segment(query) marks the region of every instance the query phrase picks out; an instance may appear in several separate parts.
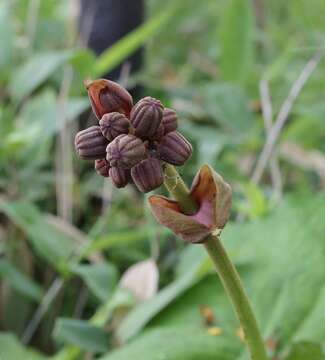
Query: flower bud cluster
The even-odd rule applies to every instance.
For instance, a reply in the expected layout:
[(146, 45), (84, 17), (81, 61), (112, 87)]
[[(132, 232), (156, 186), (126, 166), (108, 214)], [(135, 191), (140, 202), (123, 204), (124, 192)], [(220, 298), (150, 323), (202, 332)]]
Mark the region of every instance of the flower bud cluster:
[(179, 166), (184, 164), (190, 157), (192, 153), (192, 145), (177, 131), (178, 121), (175, 111), (164, 107), (160, 101), (151, 97), (145, 97), (134, 105), (131, 95), (123, 87), (109, 80), (99, 79), (86, 84), (92, 108), (99, 121), (99, 126), (93, 126), (78, 133), (75, 139), (75, 146), (80, 158), (87, 160), (95, 160), (95, 170), (102, 176), (111, 178), (114, 185), (119, 188), (123, 187), (132, 181), (141, 192), (148, 192), (160, 186), (163, 182), (163, 162)]

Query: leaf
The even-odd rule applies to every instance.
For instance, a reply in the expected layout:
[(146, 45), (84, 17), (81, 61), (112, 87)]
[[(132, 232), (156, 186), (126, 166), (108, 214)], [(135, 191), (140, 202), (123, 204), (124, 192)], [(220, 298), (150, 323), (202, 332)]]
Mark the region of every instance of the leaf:
[(238, 343), (240, 342), (222, 335), (217, 337), (208, 334), (204, 328), (200, 327), (194, 327), (190, 325), (186, 327), (181, 327), (159, 328), (146, 332), (134, 341), (120, 349), (108, 354), (99, 360), (127, 360), (131, 359), (152, 360), (195, 360), (199, 359), (210, 360), (233, 360), (238, 352)]
[(33, 281), (17, 269), (13, 264), (8, 261), (4, 259), (0, 259), (0, 278), (2, 277), (18, 292), (22, 295), (33, 300), (40, 300), (43, 292), (40, 286)]
[(262, 191), (256, 184), (252, 183), (248, 183), (243, 186), (243, 193), (245, 196), (245, 200), (237, 205), (241, 213), (248, 215), (251, 219), (263, 217), (267, 212), (269, 206), (267, 200)]
[(145, 41), (152, 37), (159, 31), (165, 27), (172, 17), (174, 17), (179, 7), (180, 2), (176, 0), (169, 6), (165, 10), (161, 11), (156, 15), (145, 23), (117, 42), (103, 53), (100, 56), (94, 66), (94, 76), (98, 77), (110, 71), (145, 43)]
[(70, 61), (71, 64), (75, 70), (79, 72), (79, 74), (85, 78), (89, 77), (94, 66), (96, 59), (95, 54), (89, 49), (83, 48), (85, 49), (79, 49), (75, 52)]
[(15, 71), (12, 76), (9, 87), (11, 95), (16, 101), (19, 101), (28, 95), (52, 75), (55, 70), (69, 60), (73, 54), (73, 52), (69, 50), (65, 51), (54, 51), (35, 54)]
[[(5, 141), (10, 145), (19, 145), (24, 147), (24, 151), (26, 152), (26, 146), (33, 147), (43, 143), (60, 130), (60, 125), (58, 116), (58, 105), (56, 96), (54, 92), (47, 89), (31, 99), (23, 106), (18, 116), (18, 123), (15, 131), (11, 132)], [(89, 107), (89, 102), (87, 98), (69, 98), (66, 102), (65, 109), (67, 122), (74, 120), (85, 110)]]
[(323, 360), (325, 355), (320, 344), (313, 343), (307, 342), (301, 342), (293, 345), (288, 356), (286, 356), (284, 360)]
[(149, 259), (144, 261), (139, 262), (131, 266), (122, 276), (120, 280), (120, 286), (125, 289), (129, 290), (137, 299), (141, 301), (148, 300), (156, 294), (158, 286), (159, 276), (159, 272), (156, 264), (153, 260)]
[[(298, 143), (306, 149), (314, 150), (315, 148), (320, 149), (323, 147), (323, 139), (325, 135), (325, 128), (323, 118), (318, 115), (314, 117), (310, 115), (302, 116), (303, 117), (296, 116), (294, 122), (290, 123), (286, 129), (283, 133), (282, 138), (285, 141)], [(321, 114), (323, 115), (323, 111)]]
[(138, 305), (131, 311), (121, 323), (117, 330), (117, 336), (123, 343), (136, 334), (155, 316), (163, 309), (193, 285), (203, 276), (202, 269), (204, 267), (206, 258), (202, 262), (202, 258), (193, 260), (192, 266), (185, 273), (163, 289), (153, 298)]
[(253, 63), (254, 51), (254, 41), (253, 37), (254, 27), (254, 20), (251, 2), (246, 0), (229, 0), (221, 25), (220, 34), (221, 57), (220, 64), (221, 72), (225, 80), (238, 83), (242, 83), (248, 78)]
[(2, 78), (4, 75), (4, 69), (12, 65), (13, 54), (14, 48), (14, 34), (13, 27), (11, 21), (11, 14), (10, 7), (8, 2), (1, 2), (0, 5), (0, 45), (1, 49), (0, 54), (0, 65), (1, 73), (0, 77)]
[(54, 338), (58, 341), (60, 341), (66, 344), (74, 345), (82, 349), (93, 352), (103, 352), (109, 350), (109, 338), (105, 331), (88, 323), (87, 321), (81, 320), (72, 319), (64, 318), (58, 318), (56, 321), (54, 331)]
[(117, 270), (113, 264), (107, 263), (98, 263), (100, 264), (86, 265), (76, 265), (72, 268), (72, 272), (82, 277), (85, 282), (90, 290), (103, 302), (108, 300), (112, 295), (114, 289), (117, 283)]
[[(274, 337), (278, 340), (280, 348), (286, 348), (291, 341), (299, 341), (322, 342), (325, 336), (325, 286), (324, 282), (325, 274), (325, 224), (322, 219), (325, 209), (325, 193), (318, 193), (317, 197), (309, 195), (292, 195), (282, 202), (281, 206), (261, 219), (239, 224), (228, 224), (224, 230), (222, 237), (224, 243), (236, 264), (243, 279), (259, 323), (266, 339)], [(173, 302), (160, 309), (159, 314), (151, 321), (150, 326), (173, 326), (186, 323), (199, 325), (203, 320), (200, 314), (200, 306), (206, 305), (212, 308), (215, 314), (216, 325), (221, 327), (224, 331), (235, 333), (239, 325), (234, 315), (224, 291), (216, 277), (211, 275), (198, 282), (195, 286), (188, 288)], [(194, 250), (188, 254), (188, 260), (179, 267), (183, 274), (187, 264), (196, 259)], [(197, 259), (202, 258), (202, 254), (198, 254)]]
[(148, 234), (151, 229), (150, 227), (143, 227), (140, 229), (133, 229), (122, 231), (111, 232), (109, 235), (101, 236), (96, 239), (90, 243), (88, 247), (83, 252), (88, 255), (92, 253), (97, 251), (101, 251), (109, 249), (120, 246), (122, 247), (126, 247), (133, 243), (143, 240), (148, 239)]
[(44, 258), (57, 268), (71, 255), (73, 248), (73, 244), (72, 239), (56, 229), (55, 227), (47, 223), (45, 218), (33, 204), (21, 201), (22, 202), (14, 202), (8, 203), (4, 201), (0, 201), (0, 210), (17, 226), (26, 234), (28, 239), (31, 243), (38, 255)]
[(29, 360), (44, 360), (49, 358), (44, 356), (43, 356), (34, 351), (28, 349), (22, 346), (15, 336), (9, 333), (4, 332), (0, 332), (0, 360), (18, 360), (22, 359)]
[(176, 326), (181, 326), (184, 324), (190, 324), (199, 327), (205, 324), (205, 319), (200, 311), (204, 307), (209, 309), (213, 315), (215, 323), (211, 322), (210, 326), (216, 326), (221, 327), (222, 331), (225, 333), (235, 334), (235, 330), (238, 326), (238, 324), (229, 302), (219, 281), (215, 274), (211, 274), (206, 276), (186, 291), (158, 314), (148, 325), (148, 330), (157, 326), (165, 327)]
[(225, 84), (209, 85), (201, 87), (200, 91), (204, 94), (204, 99), (202, 96), (202, 107), (208, 114), (212, 118), (228, 132), (235, 132), (239, 137), (247, 136), (249, 130), (251, 130), (254, 123), (254, 118), (248, 107), (248, 99), (243, 90), (239, 86), (231, 84), (223, 83)]

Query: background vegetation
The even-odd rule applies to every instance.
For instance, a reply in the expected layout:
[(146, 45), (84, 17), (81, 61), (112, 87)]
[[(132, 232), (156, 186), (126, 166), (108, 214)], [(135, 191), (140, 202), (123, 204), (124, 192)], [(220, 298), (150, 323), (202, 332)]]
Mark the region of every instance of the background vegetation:
[[(90, 107), (82, 81), (88, 77), (99, 77), (121, 62), (140, 45), (146, 45), (146, 61), (142, 71), (129, 79), (127, 83), (142, 85), (145, 93), (160, 98), (165, 105), (175, 108), (181, 117), (180, 128), (192, 141), (196, 154), (181, 171), (189, 184), (200, 164), (208, 162), (223, 175), (234, 189), (232, 221), (225, 229), (223, 239), (242, 276), (257, 313), (271, 358), (290, 360), (324, 360), (325, 316), (325, 194), (325, 114), (324, 95), (325, 65), (322, 59), (325, 29), (324, 20), (325, 5), (322, 0), (254, 1), (148, 1), (148, 20), (143, 26), (122, 40), (98, 58), (81, 46), (76, 30), (73, 2), (59, 0), (1, 0), (0, 5), (0, 326), (0, 360), (83, 359), (98, 358), (108, 360), (141, 359), (218, 359), (222, 360), (243, 359), (244, 348), (236, 320), (220, 285), (214, 278), (211, 266), (200, 246), (187, 246), (156, 224), (146, 206), (146, 199), (132, 187), (113, 192), (111, 185), (94, 173), (92, 164), (83, 163), (76, 158), (73, 147), (73, 137), (79, 127), (78, 118)], [(83, 123), (94, 123), (94, 119), (85, 117)]]

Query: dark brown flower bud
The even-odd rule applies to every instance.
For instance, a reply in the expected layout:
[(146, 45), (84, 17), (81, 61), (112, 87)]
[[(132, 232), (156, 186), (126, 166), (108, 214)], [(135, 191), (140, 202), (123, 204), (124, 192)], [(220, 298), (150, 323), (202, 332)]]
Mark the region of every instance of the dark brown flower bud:
[(150, 138), (150, 140), (155, 141), (160, 141), (163, 137), (165, 133), (163, 124), (161, 123), (154, 135)]
[(108, 142), (106, 138), (102, 134), (99, 126), (93, 126), (88, 128), (77, 133), (75, 140), (75, 147), (78, 154), (81, 159), (88, 160), (92, 160), (101, 159), (105, 158), (106, 154), (106, 149)]
[(162, 185), (164, 179), (162, 166), (160, 161), (156, 158), (148, 158), (143, 160), (138, 164), (131, 168), (131, 175), (134, 183), (140, 191), (145, 193), (150, 191)]
[(112, 81), (104, 79), (99, 79), (97, 80), (85, 82), (92, 108), (94, 112), (98, 119), (101, 119), (104, 114), (114, 112), (119, 112), (129, 116), (131, 110), (133, 105), (133, 101), (132, 97), (127, 90), (118, 84)]
[(107, 155), (106, 157), (111, 166), (115, 166), (120, 167), (125, 169), (129, 169), (138, 163), (145, 158), (146, 153), (146, 149), (144, 144), (142, 140), (133, 135), (127, 135), (123, 134), (116, 137), (107, 147)]
[(151, 97), (145, 97), (138, 102), (132, 109), (130, 116), (131, 123), (135, 129), (135, 135), (143, 139), (149, 139), (154, 136), (158, 129), (160, 125), (162, 120), (163, 110), (163, 106), (160, 101), (155, 99)]
[(103, 115), (103, 116), (99, 122), (99, 125), (103, 135), (110, 141), (111, 141), (116, 137), (121, 134), (128, 134), (130, 126), (130, 123), (126, 116), (122, 114), (117, 112), (107, 114)]
[(164, 127), (164, 134), (166, 134), (176, 130), (178, 126), (178, 118), (176, 113), (174, 110), (167, 108), (165, 108), (163, 112), (163, 116), (162, 123)]
[(118, 167), (111, 167), (109, 170), (109, 175), (111, 179), (113, 184), (118, 188), (122, 188), (126, 186), (128, 184), (129, 178), (129, 170), (125, 170)]
[(104, 177), (109, 177), (109, 172), (110, 166), (106, 159), (98, 159), (96, 160), (95, 161), (95, 169), (98, 174)]
[(176, 131), (174, 131), (165, 135), (157, 146), (158, 153), (161, 159), (171, 164), (180, 166), (184, 164), (190, 157), (192, 153), (192, 148), (191, 144), (187, 141), (183, 135)]

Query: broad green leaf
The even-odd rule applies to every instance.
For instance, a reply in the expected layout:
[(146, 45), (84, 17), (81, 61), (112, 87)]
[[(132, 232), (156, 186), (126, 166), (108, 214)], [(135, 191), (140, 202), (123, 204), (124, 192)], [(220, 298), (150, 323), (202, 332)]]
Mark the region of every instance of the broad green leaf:
[(18, 292), (22, 295), (33, 300), (40, 300), (43, 292), (39, 285), (38, 285), (33, 281), (17, 269), (13, 264), (8, 261), (4, 259), (0, 259), (0, 278), (2, 277), (4, 279)]
[(320, 290), (318, 298), (315, 300), (313, 308), (310, 311), (303, 322), (303, 324), (297, 331), (294, 335), (293, 338), (294, 341), (298, 341), (307, 340), (312, 342), (315, 341), (319, 342), (323, 342), (325, 335), (325, 325), (324, 327), (325, 319), (325, 314), (324, 310), (325, 306), (325, 284), (323, 284)]
[(73, 239), (62, 233), (56, 228), (48, 223), (45, 218), (33, 204), (25, 202), (13, 202), (9, 203), (2, 201), (0, 203), (0, 211), (4, 213), (8, 218), (26, 234), (27, 238), (31, 243), (37, 254), (51, 263), (56, 267), (59, 267), (71, 255), (73, 248)]
[(94, 76), (100, 76), (108, 72), (121, 63), (125, 59), (141, 46), (150, 38), (151, 38), (159, 31), (164, 28), (171, 19), (177, 12), (180, 2), (179, 0), (175, 0), (172, 4), (162, 11), (161, 11), (151, 19), (124, 37), (113, 45), (102, 54), (100, 56), (94, 66)]
[(4, 332), (0, 332), (0, 359), (3, 360), (44, 360), (49, 358), (39, 354), (35, 351), (33, 351), (21, 345), (17, 338), (12, 334)]
[(163, 310), (149, 323), (148, 328), (159, 326), (167, 327), (172, 326), (181, 326), (184, 324), (189, 324), (200, 327), (205, 324), (205, 320), (201, 313), (202, 307), (208, 307), (213, 314), (216, 322), (210, 325), (213, 326), (220, 326), (225, 333), (235, 334), (235, 330), (237, 327), (237, 321), (233, 312), (230, 304), (223, 290), (223, 289), (221, 284), (215, 273), (210, 275), (206, 276), (186, 291)]
[(129, 344), (120, 349), (108, 354), (99, 360), (127, 360), (131, 359), (152, 360), (196, 360), (200, 359), (209, 360), (233, 360), (238, 352), (239, 339), (231, 338), (224, 335), (216, 336), (209, 335), (204, 327), (194, 327), (190, 325), (186, 326), (183, 323), (182, 327), (157, 328), (146, 332)]
[(98, 263), (100, 264), (86, 265), (77, 265), (72, 268), (72, 271), (76, 274), (82, 277), (85, 282), (90, 290), (103, 302), (108, 300), (112, 295), (114, 289), (117, 283), (117, 279), (118, 275), (117, 270), (112, 264), (108, 263)]
[[(228, 224), (222, 235), (223, 241), (238, 268), (253, 305), (259, 323), (266, 338), (272, 337), (278, 340), (281, 348), (285, 348), (292, 341), (299, 341), (322, 342), (325, 336), (325, 314), (324, 310), (325, 302), (325, 224), (322, 219), (325, 211), (325, 194), (321, 193), (317, 197), (310, 195), (293, 195), (284, 200), (281, 206), (262, 218), (240, 224)], [(235, 333), (239, 325), (234, 315), (229, 302), (217, 278), (211, 275), (190, 288), (174, 301), (163, 308), (150, 324), (152, 326), (173, 326), (186, 323), (198, 324), (203, 321), (200, 314), (200, 305), (208, 305), (213, 309), (217, 325), (227, 332)], [(190, 258), (194, 261), (195, 257), (193, 252)], [(181, 265), (182, 273), (187, 268)], [(200, 252), (197, 257), (201, 258)]]
[(65, 51), (57, 51), (41, 53), (33, 55), (33, 56), (13, 73), (10, 83), (10, 93), (13, 98), (18, 101), (27, 96), (40, 85), (50, 76), (63, 64), (69, 60), (73, 54), (73, 52), (69, 50)]
[[(232, 244), (236, 243), (236, 251), (241, 252), (241, 261), (251, 261), (255, 257), (256, 268), (250, 279), (250, 292), (254, 288), (253, 300), (266, 336), (276, 336), (286, 343), (290, 341), (295, 335), (304, 328), (307, 319), (317, 304), (324, 284), (325, 269), (323, 265), (325, 261), (325, 225), (322, 219), (322, 214), (325, 210), (324, 194), (320, 194), (316, 197), (310, 196), (297, 196), (289, 198), (279, 209), (265, 219), (242, 226), (233, 227), (228, 234), (232, 236)], [(318, 331), (323, 332), (325, 325), (318, 327)]]
[(323, 360), (325, 356), (325, 353), (324, 353), (321, 345), (320, 344), (305, 342), (301, 342), (293, 345), (288, 356), (286, 356), (284, 360)]
[(105, 331), (88, 323), (87, 321), (74, 319), (64, 318), (58, 318), (56, 322), (53, 335), (56, 340), (64, 343), (65, 344), (75, 345), (81, 349), (93, 352), (103, 352), (108, 350), (109, 346), (109, 338)]
[(221, 25), (220, 34), (221, 57), (220, 62), (221, 73), (225, 80), (240, 83), (244, 82), (250, 74), (254, 56), (254, 22), (253, 11), (251, 1), (243, 0), (229, 0)]

